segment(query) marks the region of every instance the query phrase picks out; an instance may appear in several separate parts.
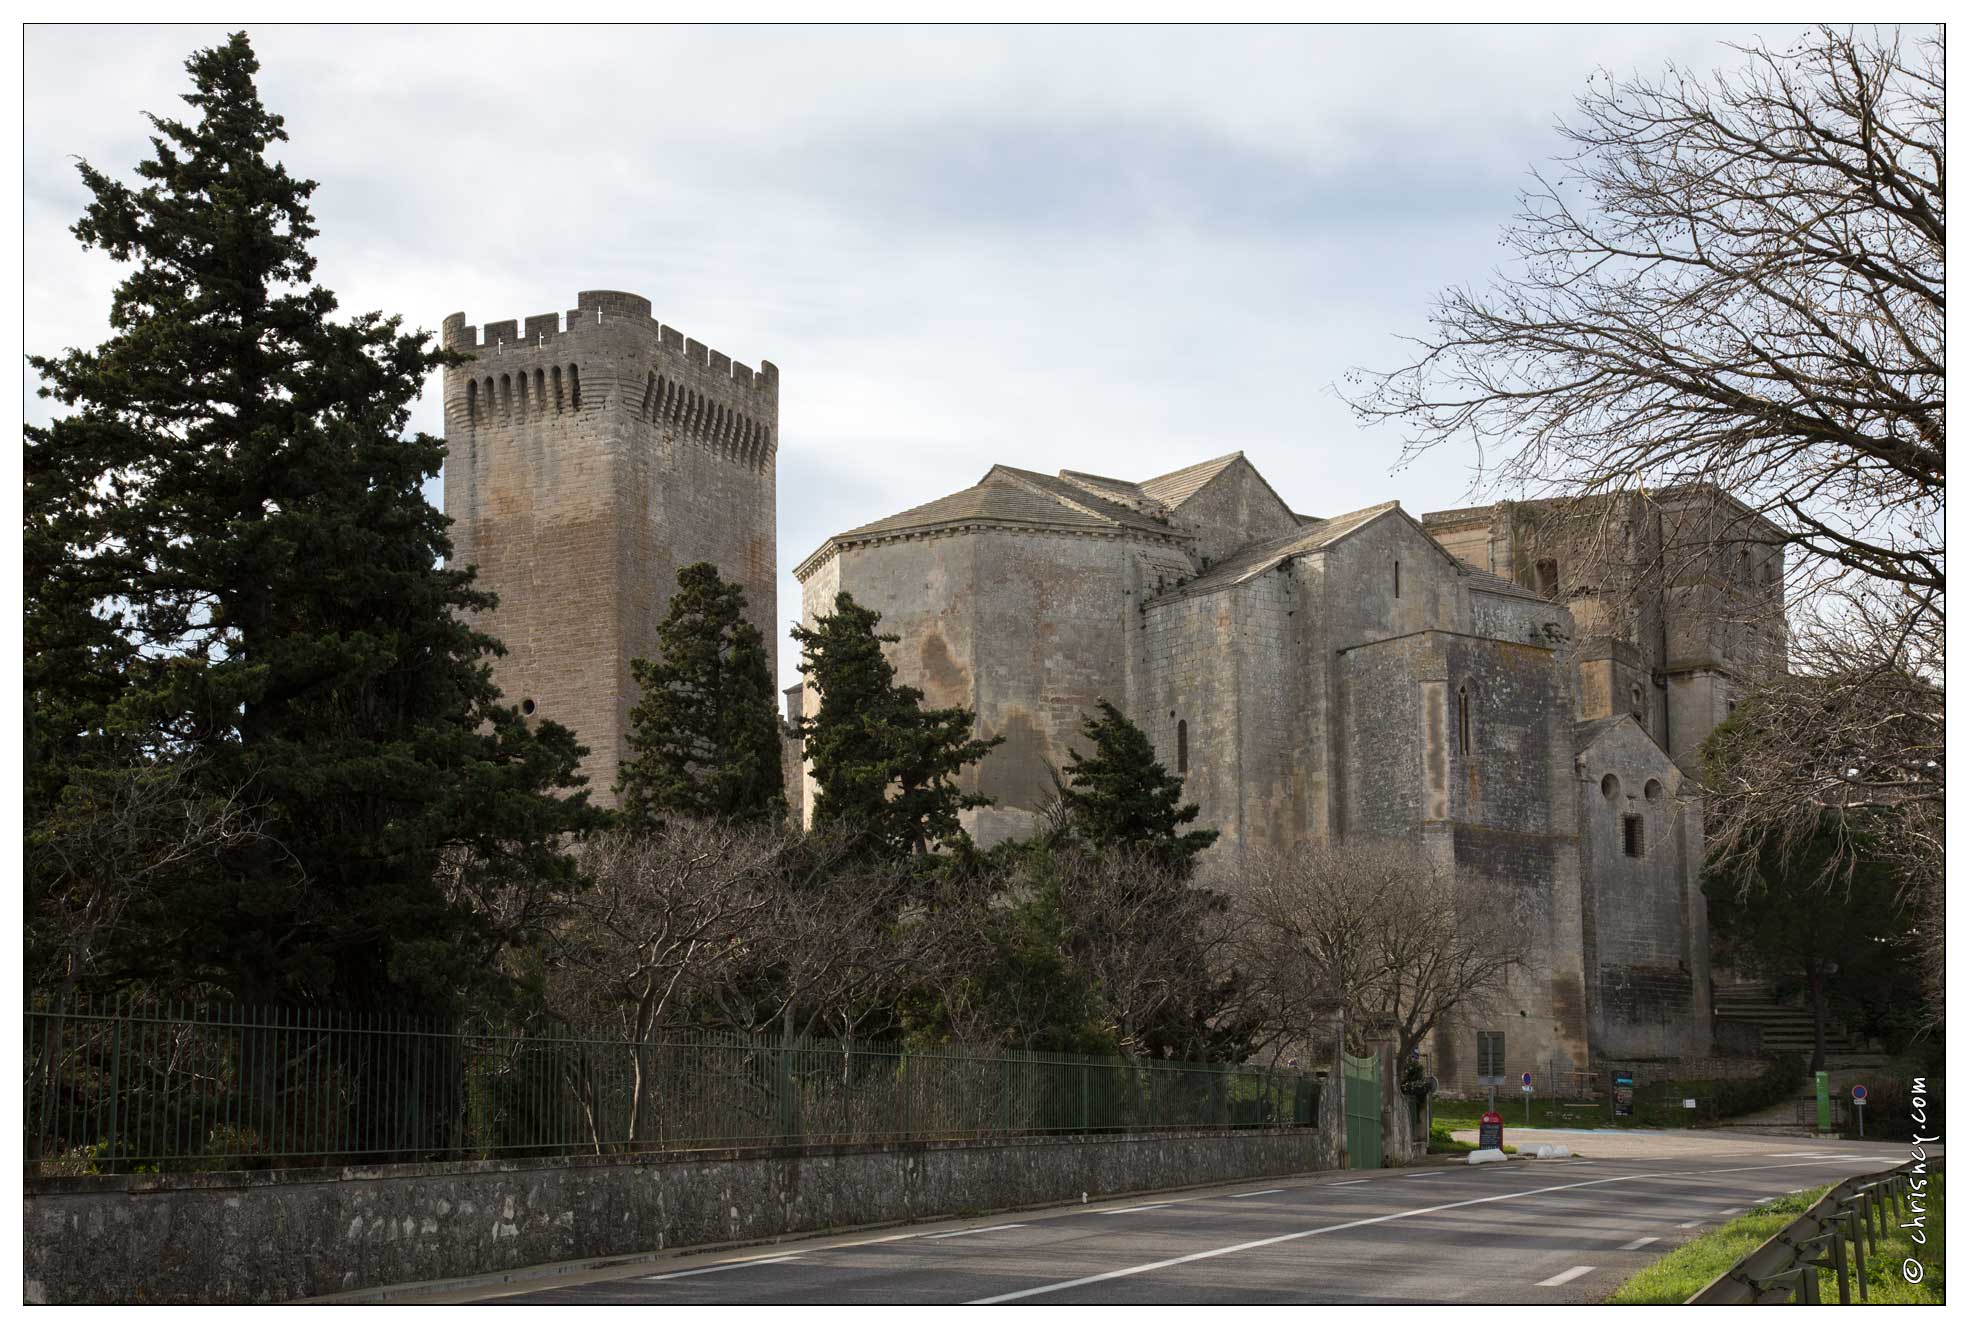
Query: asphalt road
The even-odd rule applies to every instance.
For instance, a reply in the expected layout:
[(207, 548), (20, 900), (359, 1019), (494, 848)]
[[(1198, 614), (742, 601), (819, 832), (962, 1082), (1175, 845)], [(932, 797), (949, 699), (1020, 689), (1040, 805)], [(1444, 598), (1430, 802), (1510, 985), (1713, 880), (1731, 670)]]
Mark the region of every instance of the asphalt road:
[(1506, 1137), (1515, 1143), (1564, 1142), (1582, 1156), (1571, 1160), (1469, 1166), (1460, 1160), (1368, 1173), (1328, 1173), (997, 1215), (963, 1223), (929, 1224), (655, 1262), (447, 1296), (445, 1301), (502, 1304), (820, 1304), (1595, 1303), (1661, 1253), (1767, 1198), (1893, 1165), (1906, 1157), (1904, 1146), (1770, 1138), (1707, 1132), (1518, 1132)]

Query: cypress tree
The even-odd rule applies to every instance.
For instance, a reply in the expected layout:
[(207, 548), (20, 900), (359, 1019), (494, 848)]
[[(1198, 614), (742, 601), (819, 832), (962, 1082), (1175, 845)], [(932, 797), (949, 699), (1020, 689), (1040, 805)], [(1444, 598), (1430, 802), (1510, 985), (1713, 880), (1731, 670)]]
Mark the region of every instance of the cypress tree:
[(1071, 832), (1093, 844), (1127, 846), (1187, 874), (1195, 857), (1218, 839), (1217, 830), (1181, 831), (1199, 816), (1199, 805), (1181, 803), (1183, 782), (1158, 762), (1148, 736), (1109, 702), (1101, 700), (1096, 715), (1083, 718), (1082, 732), (1092, 744), (1092, 753), (1084, 758), (1072, 747), (1060, 793)]
[(787, 813), (781, 777), (781, 749), (770, 667), (762, 634), (744, 618), (746, 602), (742, 587), (724, 581), (713, 564), (699, 563), (678, 570), (677, 589), (659, 631), (660, 659), (631, 661), (642, 694), (632, 712), (628, 744), (632, 755), (622, 763), (617, 787), (625, 820), (633, 827), (650, 827), (662, 811), (741, 821), (782, 821)]
[[(596, 822), (575, 769), (582, 750), (563, 726), (529, 727), (498, 698), (486, 658), (500, 648), (459, 616), (494, 604), (466, 570), (443, 568), (448, 520), (421, 497), (444, 457), (440, 440), (406, 432), (410, 405), (446, 354), (381, 313), (336, 320), (334, 295), (314, 283), (312, 190), (267, 154), (286, 134), (255, 88), (256, 59), (244, 33), (188, 59), (190, 119), (151, 118), (153, 151), (131, 188), (83, 162), (79, 169), (92, 200), (73, 232), (130, 269), (114, 294), (106, 343), (32, 361), (65, 415), (27, 433), (30, 651), (37, 781), (43, 803), (60, 800), (82, 764), (186, 761), (212, 797), (244, 799), (265, 831), (136, 901), (125, 967), (180, 988), (212, 983), (239, 1000), (386, 1007), (439, 1004), (485, 972), (489, 955), (577, 879), (560, 838)], [(442, 872), (447, 855), (463, 855), (525, 898), (492, 919)]]
[(819, 787), (812, 818), (815, 829), (839, 828), (864, 839), (872, 851), (900, 855), (925, 853), (932, 845), (969, 843), (958, 816), (962, 810), (990, 805), (989, 797), (961, 792), (954, 779), (961, 768), (979, 760), (1002, 740), (974, 738), (975, 713), (962, 707), (924, 709), (922, 691), (898, 683), (881, 646), (900, 638), (875, 631), (881, 615), (861, 606), (845, 590), (837, 595), (834, 613), (817, 615), (814, 628), (795, 627), (793, 634), (804, 650), (801, 669), (821, 696), (816, 713), (801, 722), (805, 753)]

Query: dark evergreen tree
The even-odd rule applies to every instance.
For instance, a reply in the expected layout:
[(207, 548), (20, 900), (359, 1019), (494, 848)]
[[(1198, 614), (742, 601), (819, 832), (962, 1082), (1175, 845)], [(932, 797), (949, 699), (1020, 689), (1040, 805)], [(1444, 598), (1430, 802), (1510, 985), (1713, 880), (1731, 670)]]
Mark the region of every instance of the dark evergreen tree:
[(621, 811), (632, 827), (649, 827), (664, 812), (751, 822), (784, 820), (787, 812), (781, 775), (781, 748), (771, 671), (762, 634), (743, 617), (746, 603), (742, 587), (724, 581), (713, 564), (699, 563), (681, 569), (666, 618), (658, 629), (661, 658), (631, 662), (642, 696), (631, 712), (628, 744), (632, 755), (622, 763), (617, 787)]
[[(1864, 824), (1839, 825), (1835, 814), (1827, 813), (1810, 836), (1781, 845), (1777, 835), (1768, 836), (1759, 853), (1755, 878), (1745, 890), (1736, 875), (1705, 877), (1711, 937), (1719, 958), (1733, 966), (1771, 977), (1780, 995), (1802, 992), (1814, 1017), (1814, 1047), (1810, 1070), (1825, 1069), (1827, 1019), (1842, 1007), (1875, 1032), (1902, 1041), (1931, 1024), (1920, 993), (1913, 923), (1892, 869), (1872, 851)], [(1830, 871), (1835, 862), (1851, 865), (1841, 873)]]
[[(126, 954), (105, 961), (182, 988), (209, 983), (246, 1002), (326, 1002), (368, 1008), (440, 1003), (484, 973), (489, 954), (577, 879), (561, 838), (595, 821), (575, 770), (582, 750), (562, 726), (529, 727), (497, 698), (486, 657), (500, 648), (459, 616), (493, 604), (466, 570), (444, 569), (447, 520), (421, 497), (444, 457), (440, 440), (406, 433), (409, 407), (445, 354), (378, 313), (336, 320), (334, 296), (313, 282), (311, 182), (293, 178), (267, 151), (287, 136), (254, 87), (258, 63), (244, 33), (189, 59), (191, 120), (151, 117), (153, 152), (133, 189), (83, 162), (79, 170), (93, 200), (73, 230), (83, 244), (132, 267), (113, 296), (109, 341), (32, 361), (66, 414), (26, 433), (29, 704), (34, 724), (30, 816), (60, 804), (84, 767), (187, 761), (208, 796), (246, 800), (261, 830), (132, 902)], [(446, 856), (460, 856), (528, 898), (493, 915), (468, 903), (481, 878), (444, 874)]]
[(804, 653), (801, 669), (821, 696), (816, 713), (801, 722), (806, 755), (819, 788), (811, 821), (816, 829), (838, 828), (865, 840), (872, 851), (900, 855), (925, 853), (933, 846), (967, 842), (958, 813), (991, 803), (984, 795), (962, 793), (955, 781), (958, 771), (989, 753), (1002, 739), (974, 739), (975, 713), (960, 707), (925, 710), (921, 690), (898, 684), (881, 645), (899, 638), (876, 633), (880, 616), (841, 591), (832, 614), (817, 615), (814, 627), (793, 629)]
[(1183, 781), (1162, 767), (1146, 734), (1109, 702), (1101, 700), (1097, 715), (1083, 718), (1083, 732), (1094, 748), (1086, 758), (1072, 748), (1059, 793), (1070, 833), (1091, 844), (1124, 846), (1187, 873), (1196, 856), (1218, 839), (1217, 830), (1182, 831), (1200, 815), (1198, 805), (1181, 803)]

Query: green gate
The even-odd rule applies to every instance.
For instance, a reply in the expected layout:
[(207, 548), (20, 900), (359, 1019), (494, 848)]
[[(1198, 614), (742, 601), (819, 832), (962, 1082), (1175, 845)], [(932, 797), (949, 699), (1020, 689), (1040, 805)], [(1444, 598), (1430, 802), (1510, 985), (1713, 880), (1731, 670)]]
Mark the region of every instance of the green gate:
[(1344, 1097), (1349, 1165), (1353, 1168), (1379, 1168), (1382, 1164), (1382, 1133), (1380, 1087), (1380, 1070), (1377, 1056), (1358, 1057), (1343, 1053)]

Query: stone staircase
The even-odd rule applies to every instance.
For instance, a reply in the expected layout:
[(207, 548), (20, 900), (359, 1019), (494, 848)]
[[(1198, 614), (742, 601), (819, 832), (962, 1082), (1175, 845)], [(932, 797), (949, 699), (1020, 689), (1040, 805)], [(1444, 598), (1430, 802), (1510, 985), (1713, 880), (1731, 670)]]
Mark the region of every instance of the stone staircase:
[[(1755, 1025), (1761, 1030), (1763, 1050), (1768, 1054), (1791, 1052), (1809, 1058), (1813, 1051), (1813, 1023), (1810, 1008), (1802, 1002), (1780, 1003), (1775, 997), (1771, 983), (1741, 982), (1718, 986), (1714, 991), (1713, 1008), (1716, 1019)], [(1864, 1057), (1873, 1050), (1829, 1017), (1827, 1029), (1827, 1057)]]

